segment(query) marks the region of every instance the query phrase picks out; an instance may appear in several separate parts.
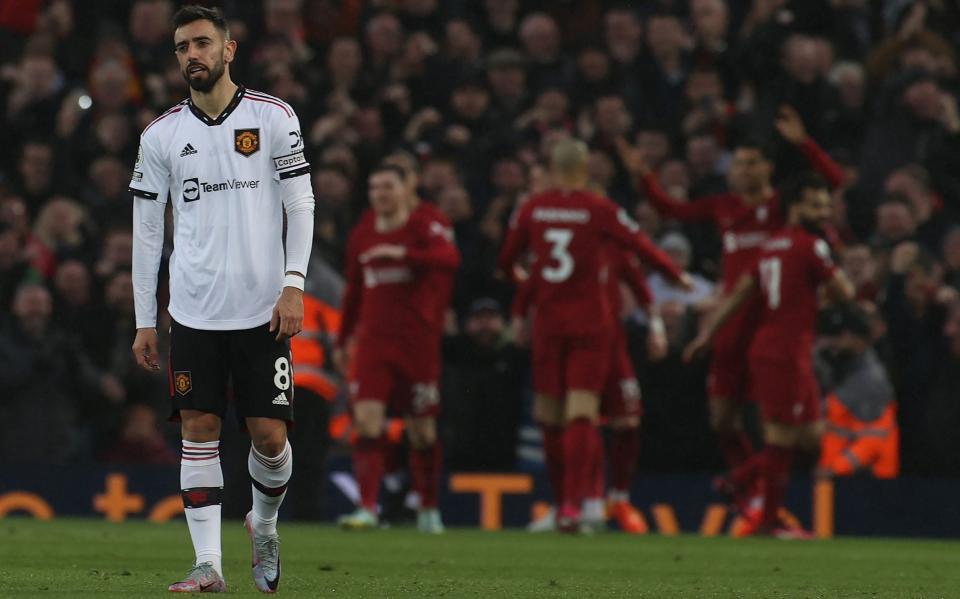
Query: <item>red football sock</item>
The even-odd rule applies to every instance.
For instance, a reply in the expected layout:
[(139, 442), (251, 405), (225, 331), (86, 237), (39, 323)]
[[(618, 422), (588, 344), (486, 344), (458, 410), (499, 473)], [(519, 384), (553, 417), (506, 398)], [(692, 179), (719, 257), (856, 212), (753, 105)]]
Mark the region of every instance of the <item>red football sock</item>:
[(753, 448), (748, 435), (743, 431), (734, 431), (726, 433), (719, 433), (719, 445), (725, 461), (731, 470), (737, 468), (749, 459), (754, 453)]
[(376, 513), (380, 486), (384, 473), (384, 437), (371, 438), (367, 437), (358, 437), (353, 452), (353, 468), (360, 490), (361, 506)]
[(437, 507), (441, 473), (442, 469), (442, 450), (438, 440), (426, 448), (418, 449), (411, 447), (409, 456), (412, 484), (413, 489), (419, 493), (421, 502), (421, 508), (428, 509)]
[(591, 487), (593, 470), (601, 452), (600, 448), (601, 442), (597, 428), (588, 418), (578, 418), (567, 424), (563, 439), (564, 451), (564, 480), (563, 505), (569, 505), (579, 510), (583, 500), (589, 492)]
[(610, 451), (610, 469), (611, 487), (613, 491), (624, 492), (629, 491), (636, 468), (640, 445), (640, 428), (632, 427), (621, 429), (613, 429)]
[(558, 507), (562, 505), (563, 499), (564, 471), (564, 428), (560, 426), (552, 426), (544, 425), (543, 430), (543, 443), (546, 467), (554, 499), (554, 504)]
[(794, 449), (772, 445), (768, 445), (764, 450), (763, 471), (763, 478), (765, 485), (765, 495), (762, 522), (763, 527), (776, 527), (779, 522), (779, 509), (783, 504), (791, 466), (794, 454)]

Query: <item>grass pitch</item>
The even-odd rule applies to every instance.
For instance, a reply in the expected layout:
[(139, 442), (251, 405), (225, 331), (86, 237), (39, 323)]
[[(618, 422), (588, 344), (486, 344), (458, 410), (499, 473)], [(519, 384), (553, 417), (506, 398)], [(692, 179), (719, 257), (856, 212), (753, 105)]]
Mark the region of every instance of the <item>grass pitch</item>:
[[(908, 598), (960, 597), (960, 542), (849, 539), (809, 542), (788, 542), (758, 539), (736, 541), (724, 538), (630, 536), (614, 533), (585, 537), (457, 530), (435, 538), (400, 529), (348, 534), (328, 526), (281, 524), (283, 573), (280, 595), (290, 597), (637, 597), (650, 598), (683, 597), (901, 597)], [(113, 525), (104, 521), (58, 519), (49, 523), (16, 518), (0, 521), (0, 597), (170, 597), (165, 586), (187, 571), (192, 553), (185, 523), (153, 524), (139, 521)], [(258, 596), (249, 575), (249, 544), (240, 522), (224, 522), (225, 573), (230, 593), (241, 596)]]

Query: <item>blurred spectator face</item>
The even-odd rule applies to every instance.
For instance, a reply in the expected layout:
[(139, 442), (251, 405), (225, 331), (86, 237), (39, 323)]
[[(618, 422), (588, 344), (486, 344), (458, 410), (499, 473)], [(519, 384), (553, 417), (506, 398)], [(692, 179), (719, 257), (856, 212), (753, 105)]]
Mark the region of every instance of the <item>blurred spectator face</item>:
[(628, 64), (633, 62), (640, 54), (642, 47), (643, 31), (641, 22), (633, 11), (624, 9), (614, 9), (607, 13), (604, 20), (605, 28), (605, 40), (611, 56), (618, 62)]
[(923, 305), (929, 302), (931, 298), (931, 292), (936, 287), (936, 283), (933, 273), (923, 264), (917, 262), (907, 271), (904, 283), (904, 293), (909, 302), (915, 306)]
[(49, 144), (31, 142), (24, 145), (19, 164), (19, 172), (25, 189), (32, 193), (40, 193), (49, 188), (52, 182), (53, 150)]
[(649, 19), (647, 29), (647, 42), (651, 53), (658, 59), (670, 57), (683, 49), (686, 43), (686, 35), (679, 19), (671, 15), (655, 15)]
[(46, 240), (56, 244), (74, 242), (79, 236), (79, 228), (83, 215), (82, 210), (78, 204), (69, 198), (61, 197), (54, 197), (46, 204), (38, 215), (35, 228), (37, 235)]
[(936, 120), (940, 117), (943, 107), (941, 90), (935, 81), (923, 80), (910, 85), (903, 94), (903, 100), (905, 105), (917, 119), (931, 121)]
[(25, 56), (22, 61), (18, 83), (27, 90), (29, 97), (36, 99), (42, 98), (56, 91), (57, 83), (57, 69), (53, 57), (45, 55), (36, 54)]
[(772, 164), (759, 149), (746, 147), (737, 147), (734, 153), (730, 172), (731, 186), (736, 190), (742, 193), (757, 193), (769, 185), (772, 172)]
[(586, 48), (578, 54), (577, 63), (577, 69), (583, 79), (588, 82), (600, 82), (604, 80), (608, 77), (610, 70), (610, 59), (605, 53), (596, 48)]
[(615, 165), (608, 155), (604, 152), (599, 150), (594, 150), (590, 152), (588, 163), (588, 171), (591, 183), (604, 191), (608, 189), (616, 173)]
[(878, 206), (876, 216), (876, 232), (879, 237), (886, 240), (897, 241), (912, 237), (916, 229), (916, 223), (908, 205), (901, 202), (884, 202)]
[(689, 138), (686, 148), (686, 159), (690, 166), (692, 171), (696, 177), (701, 177), (709, 175), (715, 172), (716, 165), (720, 157), (720, 150), (716, 140), (712, 135), (698, 135)]
[(70, 260), (59, 264), (54, 276), (54, 287), (58, 295), (68, 306), (81, 306), (87, 304), (90, 299), (90, 274), (86, 266), (78, 260)]
[(814, 39), (804, 35), (794, 34), (789, 37), (784, 45), (782, 59), (783, 68), (791, 78), (802, 84), (811, 84), (818, 78), (820, 66), (820, 59), (818, 46)]
[(497, 194), (512, 196), (516, 195), (522, 192), (526, 187), (527, 182), (523, 166), (518, 160), (511, 158), (508, 158), (497, 161), (494, 165), (491, 180)]
[(116, 267), (131, 267), (133, 243), (133, 237), (131, 231), (115, 230), (107, 234), (101, 254), (102, 259)]
[(955, 303), (949, 308), (948, 317), (944, 325), (944, 335), (948, 342), (948, 347), (951, 355), (955, 358), (960, 358), (960, 304)]
[(645, 234), (652, 238), (656, 237), (659, 231), (661, 222), (659, 214), (649, 202), (641, 202), (636, 207), (634, 213), (635, 218), (641, 229)]
[(110, 59), (104, 62), (96, 67), (92, 75), (91, 96), (98, 107), (110, 112), (122, 109), (127, 102), (131, 73), (119, 61)]
[(454, 90), (451, 99), (452, 106), (457, 115), (470, 121), (474, 121), (480, 119), (486, 112), (489, 107), (490, 101), (488, 92), (483, 88), (472, 84), (461, 86)]
[(359, 74), (363, 64), (362, 52), (359, 42), (353, 38), (342, 37), (335, 40), (331, 45), (328, 53), (326, 65), (333, 79), (337, 81), (352, 80)]
[(677, 267), (684, 271), (688, 269), (690, 264), (692, 249), (690, 242), (681, 233), (668, 233), (660, 243), (660, 247)]
[(549, 130), (542, 136), (540, 146), (540, 156), (546, 161), (548, 161), (553, 152), (554, 147), (560, 142), (571, 138), (571, 133), (564, 129), (555, 128)]
[(350, 203), (351, 193), (351, 182), (339, 169), (320, 168), (312, 176), (313, 187), (317, 201), (327, 204), (335, 211), (346, 209)]
[(559, 29), (553, 18), (543, 13), (535, 13), (525, 18), (520, 29), (519, 36), (527, 53), (533, 61), (541, 63), (549, 63), (557, 59), (560, 50), (561, 40)]
[(9, 196), (0, 202), (0, 220), (10, 225), (16, 233), (18, 239), (22, 240), (29, 234), (30, 228), (30, 223), (29, 214), (27, 210), (26, 204), (22, 198), (13, 196)]
[(595, 107), (595, 124), (600, 134), (610, 139), (616, 139), (627, 133), (632, 123), (622, 97), (612, 95), (602, 97), (597, 100)]
[(500, 31), (501, 27), (496, 26), (512, 23), (519, 9), (519, 0), (484, 0), (484, 5), (489, 21), (494, 25), (496, 30)]
[(689, 168), (685, 162), (681, 160), (670, 160), (663, 163), (658, 172), (658, 177), (664, 190), (672, 197), (676, 199), (687, 199), (689, 196), (689, 190), (691, 183)]
[(351, 179), (355, 178), (358, 170), (357, 160), (349, 146), (342, 144), (337, 144), (324, 149), (321, 155), (321, 162), (338, 165), (351, 177)]
[(933, 200), (931, 192), (924, 183), (915, 177), (908, 168), (901, 168), (892, 172), (886, 179), (884, 188), (887, 193), (898, 193), (904, 195), (910, 202), (913, 214), (917, 223), (923, 223), (930, 219), (933, 209)]
[(122, 315), (129, 315), (133, 314), (134, 302), (131, 273), (124, 271), (118, 271), (110, 277), (109, 281), (106, 286), (104, 295), (107, 305), (116, 312)]
[(389, 13), (381, 13), (370, 20), (366, 29), (366, 44), (376, 62), (380, 62), (398, 55), (403, 47), (404, 35), (401, 23), (395, 16)]
[(110, 153), (115, 154), (120, 154), (130, 141), (130, 124), (126, 116), (121, 113), (113, 113), (105, 115), (97, 121), (95, 130), (97, 139), (100, 145)]
[(525, 94), (526, 88), (526, 74), (523, 69), (515, 66), (505, 66), (491, 69), (488, 74), (488, 79), (492, 90), (495, 96), (500, 98), (513, 99), (520, 98)]
[(258, 46), (253, 61), (257, 66), (271, 78), (277, 76), (295, 64), (295, 58), (293, 46), (286, 37), (275, 36), (267, 39)]
[(383, 138), (384, 134), (379, 108), (372, 106), (358, 108), (351, 116), (352, 125), (362, 142), (373, 145), (379, 144)]
[(130, 12), (129, 27), (131, 37), (138, 45), (155, 46), (169, 41), (171, 33), (170, 26), (172, 18), (172, 4), (167, 0), (140, 0), (135, 3)]
[(43, 336), (47, 329), (52, 312), (52, 300), (49, 292), (43, 286), (36, 284), (29, 284), (19, 289), (15, 296), (13, 306), (13, 313), (22, 331), (35, 339)]
[(402, 10), (406, 13), (421, 17), (429, 16), (437, 10), (438, 0), (402, 0), (400, 3)]
[(728, 24), (728, 8), (724, 0), (691, 0), (690, 5), (691, 20), (696, 37), (702, 43), (713, 43), (726, 39)]
[(859, 244), (848, 247), (843, 251), (841, 259), (841, 267), (856, 287), (860, 288), (873, 282), (876, 275), (877, 265), (869, 247), (865, 245)]
[(555, 124), (564, 122), (567, 118), (569, 106), (569, 100), (566, 94), (562, 91), (555, 88), (546, 90), (538, 96), (536, 103), (536, 108), (542, 112), (547, 123)]
[(933, 74), (938, 72), (939, 68), (939, 61), (928, 49), (922, 46), (915, 45), (905, 49), (900, 56), (900, 65), (903, 70), (914, 69), (921, 70)]
[(863, 68), (860, 64), (852, 62), (840, 62), (829, 73), (829, 81), (839, 92), (841, 101), (846, 108), (857, 110), (863, 107), (865, 99), (865, 73)]
[(104, 155), (93, 162), (89, 170), (89, 178), (94, 187), (103, 198), (113, 200), (121, 198), (125, 196), (130, 176), (128, 168), (119, 159)]
[(0, 268), (10, 268), (20, 261), (22, 254), (22, 250), (17, 232), (11, 227), (7, 226), (4, 230), (0, 231)]
[(372, 208), (378, 216), (392, 217), (405, 206), (405, 189), (402, 178), (398, 173), (391, 171), (382, 171), (372, 175), (369, 180), (369, 195)]
[(264, 20), (267, 33), (274, 34), (294, 34), (299, 30), (302, 25), (301, 14), (302, 4), (302, 0), (265, 0), (263, 5), (264, 7)]
[(636, 145), (643, 153), (650, 165), (655, 166), (660, 164), (670, 152), (670, 145), (667, 135), (662, 131), (649, 129), (639, 131), (636, 138)]
[(437, 206), (440, 211), (445, 214), (450, 221), (455, 224), (463, 223), (469, 221), (473, 215), (473, 210), (469, 194), (463, 187), (458, 185), (445, 188), (440, 194), (437, 201)]
[(438, 198), (443, 189), (460, 184), (455, 164), (446, 160), (429, 160), (423, 168), (422, 179), (422, 184), (428, 196), (434, 198)]
[(942, 251), (946, 266), (949, 270), (956, 271), (960, 270), (960, 228), (954, 227), (948, 233), (943, 240)]
[(453, 19), (447, 23), (445, 31), (446, 50), (448, 56), (456, 60), (469, 61), (475, 60), (479, 55), (481, 48), (481, 43), (480, 39), (469, 24), (465, 20)]
[(704, 69), (691, 72), (687, 80), (685, 91), (687, 98), (691, 105), (697, 105), (705, 100), (711, 100), (722, 99), (723, 95), (723, 88), (720, 76), (717, 71)]
[(486, 349), (493, 348), (502, 337), (505, 326), (504, 318), (500, 313), (490, 310), (482, 310), (468, 316), (464, 328), (466, 333), (474, 342), (478, 347)]

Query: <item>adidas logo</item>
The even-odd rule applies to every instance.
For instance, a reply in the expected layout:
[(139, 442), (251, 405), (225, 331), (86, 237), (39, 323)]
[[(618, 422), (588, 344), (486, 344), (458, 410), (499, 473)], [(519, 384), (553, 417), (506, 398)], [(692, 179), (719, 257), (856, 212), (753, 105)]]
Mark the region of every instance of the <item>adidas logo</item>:
[(280, 393), (273, 399), (272, 404), (275, 405), (279, 405), (290, 406), (289, 402), (284, 394)]
[(184, 157), (190, 155), (197, 154), (198, 152), (189, 142), (183, 149), (180, 154), (180, 157)]

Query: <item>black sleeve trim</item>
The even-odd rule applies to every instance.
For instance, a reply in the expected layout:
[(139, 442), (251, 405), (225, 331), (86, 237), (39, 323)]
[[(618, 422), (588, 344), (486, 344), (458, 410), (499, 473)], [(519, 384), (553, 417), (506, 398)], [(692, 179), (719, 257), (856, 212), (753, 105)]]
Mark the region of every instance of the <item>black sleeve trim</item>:
[(311, 170), (310, 164), (302, 167), (295, 169), (279, 173), (279, 179), (282, 180), (299, 176), (309, 174)]
[(158, 193), (150, 192), (142, 190), (132, 187), (128, 187), (127, 191), (135, 196), (150, 200), (154, 200), (158, 199)]

